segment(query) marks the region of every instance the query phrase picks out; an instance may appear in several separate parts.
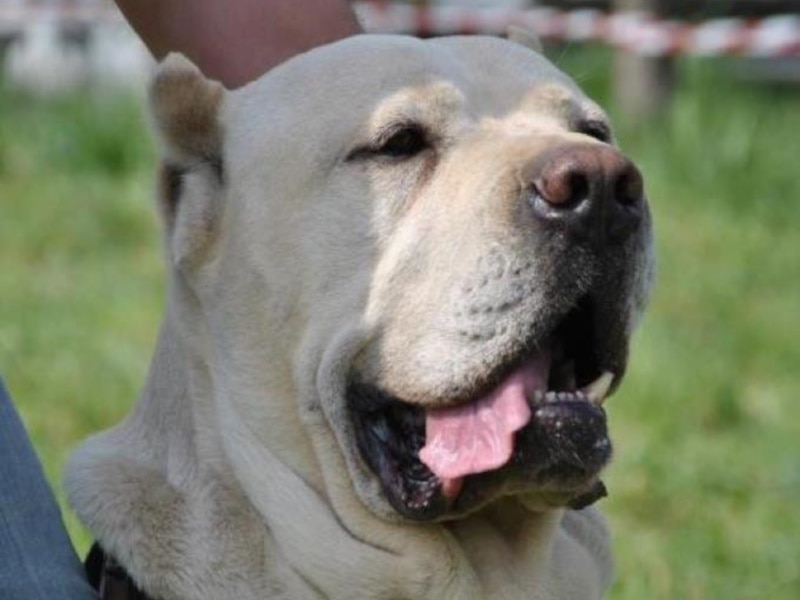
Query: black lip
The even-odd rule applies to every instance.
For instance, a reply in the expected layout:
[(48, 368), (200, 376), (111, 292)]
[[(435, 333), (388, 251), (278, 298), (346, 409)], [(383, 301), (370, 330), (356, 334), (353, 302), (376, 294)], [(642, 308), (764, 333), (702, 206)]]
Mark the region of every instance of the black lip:
[(586, 485), (594, 480), (611, 457), (611, 449), (604, 410), (585, 401), (559, 401), (535, 405), (531, 422), (516, 434), (513, 458), (503, 467), (493, 472), (467, 476), (464, 490), (453, 503), (443, 496), (440, 481), (419, 459), (418, 454), (424, 443), (424, 410), (388, 395), (370, 385), (353, 382), (348, 388), (348, 401), (360, 452), (368, 466), (378, 476), (388, 501), (401, 516), (417, 521), (429, 521), (453, 514), (468, 512), (490, 499), (496, 490), (510, 484), (516, 487), (560, 489), (577, 496), (585, 491)]
[(525, 478), (533, 481), (544, 479), (568, 485), (580, 483), (598, 474), (611, 457), (611, 445), (607, 430), (605, 410), (586, 401), (572, 401), (568, 400), (540, 405), (535, 408), (531, 421), (517, 436), (515, 452), (512, 458), (512, 465), (521, 470)]
[(362, 456), (372, 471), (379, 477), (386, 497), (397, 512), (408, 518), (421, 521), (433, 519), (447, 510), (447, 502), (441, 493), (439, 479), (417, 458), (425, 440), (425, 418), (424, 409), (399, 400), (373, 386), (353, 381), (348, 385), (347, 398), (358, 446)]

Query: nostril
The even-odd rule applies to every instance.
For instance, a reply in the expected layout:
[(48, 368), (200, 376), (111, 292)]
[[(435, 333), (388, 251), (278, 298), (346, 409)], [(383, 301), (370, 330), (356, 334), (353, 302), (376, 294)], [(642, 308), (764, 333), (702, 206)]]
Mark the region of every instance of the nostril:
[(582, 172), (574, 172), (569, 175), (569, 186), (571, 190), (570, 198), (567, 203), (572, 208), (582, 201), (588, 198), (590, 193), (590, 186), (588, 178), (586, 174)]
[(635, 166), (629, 165), (620, 175), (615, 183), (614, 192), (614, 197), (617, 203), (624, 207), (636, 208), (642, 200), (644, 193), (644, 187), (642, 175)]
[(579, 170), (571, 168), (562, 168), (537, 179), (533, 184), (533, 192), (552, 208), (563, 210), (569, 210), (574, 208), (589, 196), (590, 190), (590, 183), (586, 174)]

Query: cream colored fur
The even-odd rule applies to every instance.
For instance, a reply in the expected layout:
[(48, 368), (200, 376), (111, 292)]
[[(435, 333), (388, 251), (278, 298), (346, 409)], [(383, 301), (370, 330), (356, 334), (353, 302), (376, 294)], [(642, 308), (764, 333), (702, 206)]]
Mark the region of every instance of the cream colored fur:
[[(594, 508), (574, 512), (525, 504), (510, 496), (460, 520), (417, 525), (397, 518), (355, 448), (343, 402), (345, 377), (353, 364), (364, 365), (381, 383), (410, 397), (454, 383), (462, 362), (477, 360), (471, 352), (438, 338), (432, 312), (457, 273), (467, 274), (483, 238), (494, 249), (508, 229), (506, 180), (495, 174), (523, 168), (533, 151), (554, 137), (570, 138), (564, 121), (577, 109), (602, 114), (562, 73), (523, 46), (488, 38), (421, 41), (400, 37), (360, 36), (301, 55), (234, 93), (223, 90), (180, 56), (166, 59), (152, 88), (153, 113), (167, 166), (180, 174), (180, 183), (164, 203), (166, 252), (170, 283), (167, 311), (150, 372), (136, 408), (124, 422), (85, 441), (70, 460), (66, 480), (70, 503), (103, 546), (117, 558), (146, 592), (162, 600), (585, 600), (601, 598), (611, 579), (612, 563), (604, 520)], [(424, 165), (399, 171), (347, 164), (346, 153), (388, 119), (406, 112), (431, 121), (453, 150), (431, 174)], [(502, 199), (488, 228), (484, 208), (473, 203), (490, 189)], [(430, 272), (411, 267), (407, 257), (436, 249)], [(443, 348), (450, 359), (420, 371), (419, 361)], [(403, 307), (393, 300), (407, 285), (416, 290)], [(475, 235), (465, 242), (464, 227)]]

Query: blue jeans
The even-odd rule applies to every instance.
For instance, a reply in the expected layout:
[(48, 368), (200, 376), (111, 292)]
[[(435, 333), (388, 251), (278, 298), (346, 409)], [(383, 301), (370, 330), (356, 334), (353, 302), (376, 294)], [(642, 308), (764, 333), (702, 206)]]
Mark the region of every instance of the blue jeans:
[(5, 600), (97, 600), (97, 596), (86, 580), (83, 567), (75, 553), (62, 522), (59, 510), (24, 428), (14, 409), (7, 391), (0, 379), (0, 599)]

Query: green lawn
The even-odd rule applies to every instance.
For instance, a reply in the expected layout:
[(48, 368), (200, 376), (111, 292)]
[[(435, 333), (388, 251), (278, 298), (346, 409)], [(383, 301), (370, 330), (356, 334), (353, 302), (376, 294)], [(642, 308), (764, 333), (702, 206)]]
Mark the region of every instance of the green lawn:
[[(649, 314), (636, 340), (628, 380), (609, 406), (617, 456), (606, 477), (611, 496), (604, 503), (616, 540), (618, 579), (611, 597), (616, 600), (697, 600), (747, 599), (794, 600), (800, 596), (800, 511), (791, 508), (800, 496), (800, 312), (800, 93), (728, 82), (715, 64), (688, 64), (674, 110), (662, 123), (620, 132), (623, 146), (643, 166), (658, 228), (659, 278)], [(98, 98), (87, 95), (47, 102), (0, 91), (0, 368), (17, 402), (51, 479), (57, 487), (66, 456), (81, 438), (118, 420), (131, 406), (146, 370), (164, 298), (158, 234), (152, 203), (153, 153), (137, 100)], [(602, 98), (606, 86), (607, 56), (570, 53), (561, 63)], [(68, 512), (66, 520), (80, 550), (86, 550), (88, 538)]]

